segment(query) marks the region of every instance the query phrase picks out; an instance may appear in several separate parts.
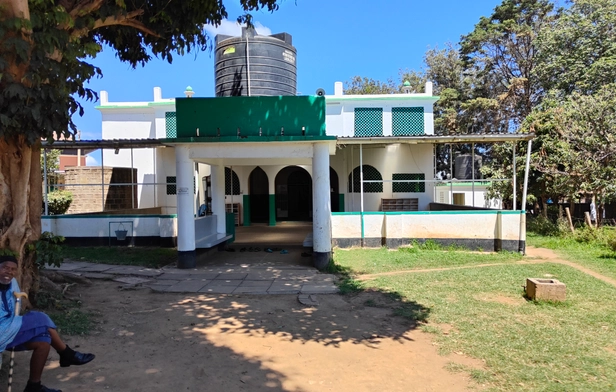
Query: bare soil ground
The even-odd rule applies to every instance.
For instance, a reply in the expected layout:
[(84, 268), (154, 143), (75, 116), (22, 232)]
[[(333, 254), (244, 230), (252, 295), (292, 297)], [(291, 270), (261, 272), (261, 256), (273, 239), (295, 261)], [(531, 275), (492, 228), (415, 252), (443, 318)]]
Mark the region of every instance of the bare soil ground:
[[(67, 337), (68, 343), (79, 350), (97, 354), (95, 361), (82, 367), (60, 368), (56, 354), (52, 353), (42, 380), (46, 385), (66, 391), (350, 391), (464, 391), (480, 387), (470, 381), (468, 374), (450, 372), (445, 368), (452, 362), (475, 368), (482, 366), (481, 362), (460, 355), (440, 356), (429, 335), (418, 330), (412, 322), (392, 315), (387, 299), (381, 293), (364, 293), (352, 296), (319, 295), (319, 307), (307, 307), (300, 304), (295, 295), (239, 296), (217, 296), (152, 293), (148, 290), (125, 291), (119, 289), (118, 283), (96, 282), (91, 286), (75, 287), (71, 294), (82, 297), (82, 310), (93, 313), (97, 324), (91, 336)], [(27, 377), (29, 353), (18, 353), (14, 381), (14, 391), (22, 391)], [(367, 300), (372, 306), (365, 306)]]

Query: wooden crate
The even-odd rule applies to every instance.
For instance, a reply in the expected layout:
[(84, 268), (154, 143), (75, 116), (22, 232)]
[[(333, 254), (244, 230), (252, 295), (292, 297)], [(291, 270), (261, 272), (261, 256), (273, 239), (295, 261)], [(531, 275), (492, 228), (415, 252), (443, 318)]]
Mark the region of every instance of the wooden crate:
[(387, 199), (383, 198), (381, 201), (381, 211), (418, 211), (418, 198), (409, 198)]

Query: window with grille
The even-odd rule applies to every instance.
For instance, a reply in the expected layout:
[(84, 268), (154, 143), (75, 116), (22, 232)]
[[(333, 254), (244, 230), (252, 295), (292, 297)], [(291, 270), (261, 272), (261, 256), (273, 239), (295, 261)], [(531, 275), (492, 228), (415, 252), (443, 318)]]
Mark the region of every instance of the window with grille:
[[(363, 165), (363, 177), (364, 181), (363, 188), (364, 193), (383, 193), (383, 186), (381, 173), (375, 168), (369, 165)], [(360, 179), (361, 169), (358, 165), (349, 176), (348, 182), (349, 186), (348, 193), (360, 193)], [(365, 182), (367, 181), (381, 181), (379, 182)]]
[(166, 138), (177, 138), (177, 129), (176, 116), (176, 112), (166, 112), (165, 115), (165, 122)]
[(383, 136), (383, 108), (354, 108), (354, 136), (359, 137)]
[[(408, 192), (417, 193), (425, 193), (425, 174), (423, 173), (393, 173), (392, 176), (392, 191), (395, 193), (410, 193)], [(422, 180), (422, 182), (410, 182), (416, 180)]]
[(175, 195), (177, 192), (176, 181), (176, 177), (174, 176), (168, 176), (167, 178), (166, 176), (166, 181), (167, 185), (166, 186), (166, 191), (167, 195)]
[(392, 136), (401, 136), (424, 135), (424, 111), (423, 107), (396, 107), (392, 109)]
[(237, 175), (234, 171), (229, 168), (225, 167), (225, 195), (240, 195), (240, 186), (239, 179)]

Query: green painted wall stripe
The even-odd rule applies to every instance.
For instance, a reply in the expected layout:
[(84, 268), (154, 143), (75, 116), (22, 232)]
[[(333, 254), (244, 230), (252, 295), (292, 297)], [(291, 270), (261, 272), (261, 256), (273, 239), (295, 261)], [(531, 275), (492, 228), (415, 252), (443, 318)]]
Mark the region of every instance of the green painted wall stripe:
[(122, 214), (115, 215), (111, 214), (91, 215), (75, 215), (67, 214), (65, 215), (41, 216), (41, 219), (47, 219), (51, 220), (56, 219), (88, 219), (111, 218), (177, 218), (177, 214), (161, 214), (127, 215), (120, 215)]
[(251, 212), (250, 199), (250, 195), (243, 194), (243, 226), (250, 226), (251, 224)]
[[(516, 215), (525, 214), (525, 211), (472, 211), (422, 211), (400, 212), (364, 212), (363, 215), (469, 215), (484, 214), (488, 215), (493, 214), (512, 215)], [(332, 215), (362, 215), (362, 212), (332, 212)]]
[(270, 193), (269, 198), (269, 226), (276, 226), (276, 210), (275, 195)]
[(339, 208), (340, 212), (345, 212), (345, 195), (343, 194), (339, 194)]

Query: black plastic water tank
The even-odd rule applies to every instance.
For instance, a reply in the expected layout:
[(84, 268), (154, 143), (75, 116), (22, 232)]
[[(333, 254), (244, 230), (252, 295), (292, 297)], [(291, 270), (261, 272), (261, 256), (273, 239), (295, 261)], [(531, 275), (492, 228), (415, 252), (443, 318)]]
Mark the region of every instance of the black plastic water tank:
[(469, 180), (473, 179), (473, 166), (475, 171), (475, 180), (483, 178), (480, 170), (482, 165), (482, 157), (479, 155), (475, 155), (475, 161), (474, 166), (473, 163), (473, 158), (471, 154), (463, 154), (455, 157), (455, 178), (459, 180)]
[(283, 33), (266, 36), (257, 34), (253, 29), (242, 28), (242, 37), (234, 37), (223, 35), (216, 35), (215, 58), (215, 93), (216, 97), (233, 96), (262, 96), (297, 95), (296, 49), (292, 45), (292, 38), (290, 34)]

